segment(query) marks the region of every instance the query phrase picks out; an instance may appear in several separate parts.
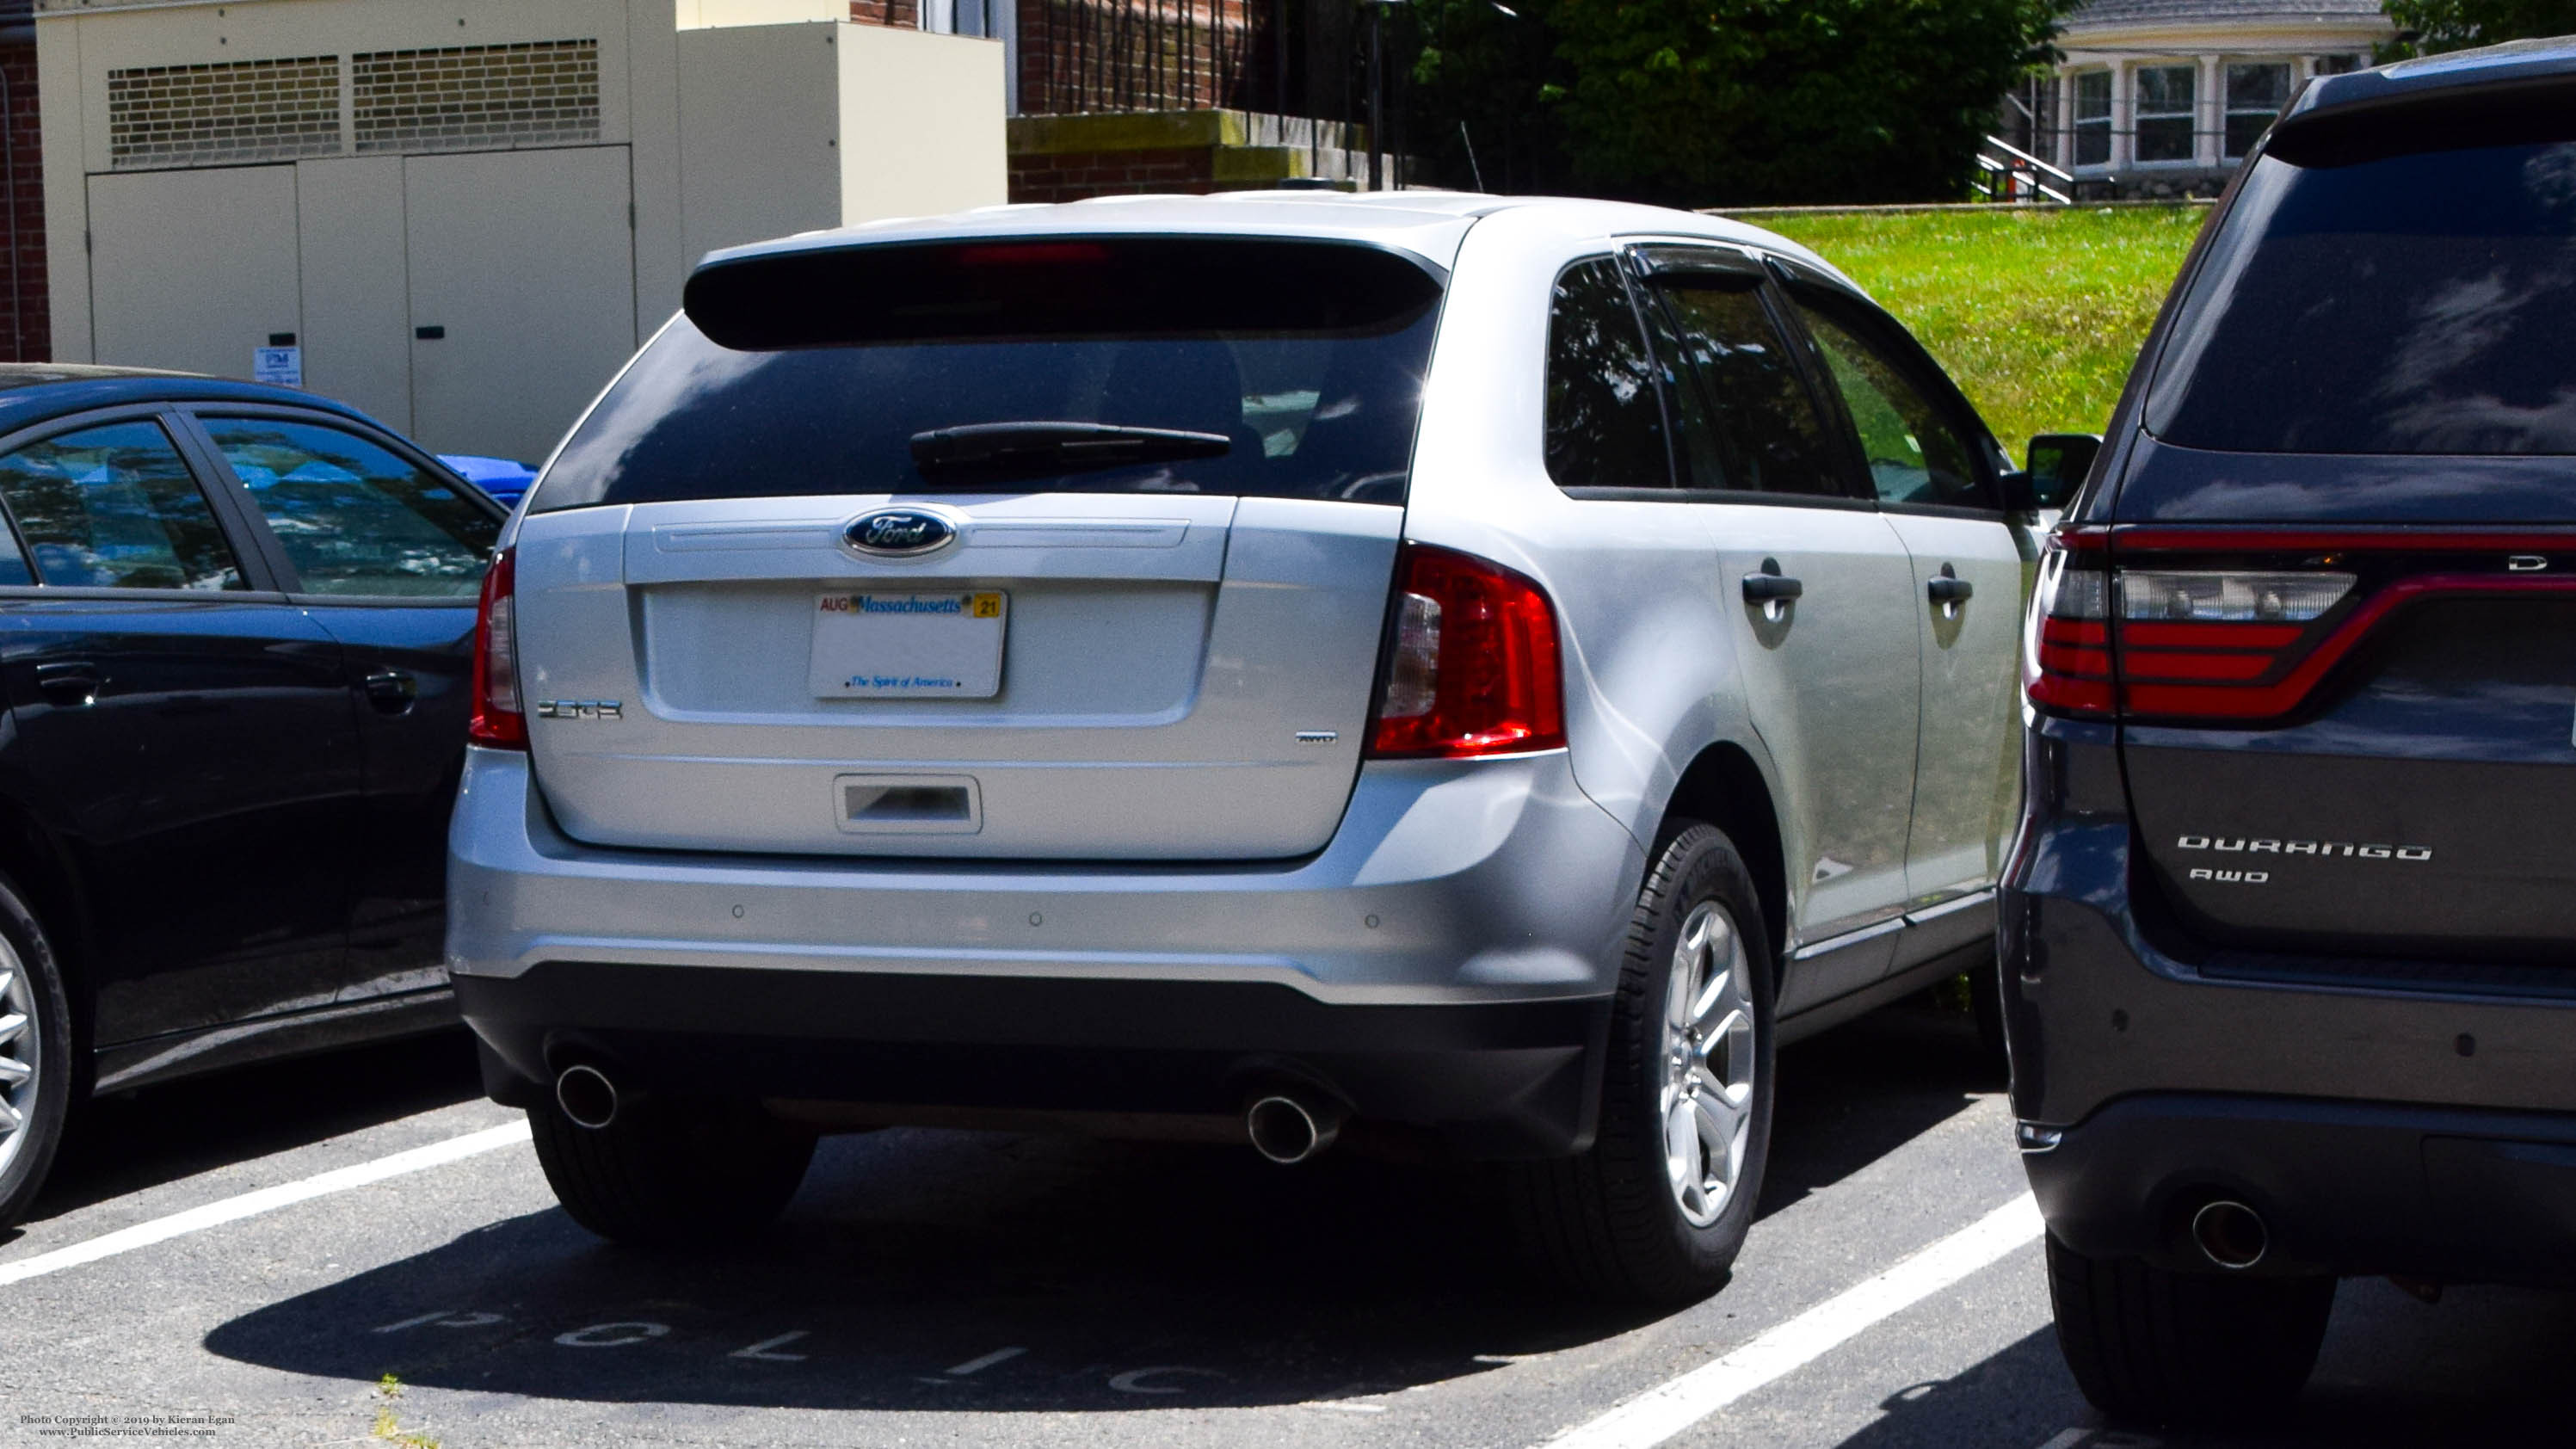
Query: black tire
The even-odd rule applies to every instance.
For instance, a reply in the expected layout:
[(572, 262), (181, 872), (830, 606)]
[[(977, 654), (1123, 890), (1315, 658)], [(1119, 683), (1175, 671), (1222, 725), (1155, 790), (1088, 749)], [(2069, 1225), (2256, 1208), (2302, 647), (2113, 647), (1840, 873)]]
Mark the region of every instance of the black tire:
[(778, 1121), (754, 1105), (629, 1098), (605, 1128), (577, 1126), (550, 1100), (529, 1110), (534, 1146), (545, 1175), (567, 1213), (592, 1233), (623, 1245), (662, 1249), (698, 1247), (744, 1236), (772, 1222), (794, 1196), (809, 1165), (816, 1139), (811, 1131)]
[[(1655, 858), (1636, 904), (1610, 1021), (1598, 1131), (1592, 1149), (1574, 1158), (1511, 1165), (1514, 1223), (1524, 1247), (1559, 1282), (1588, 1296), (1659, 1305), (1703, 1297), (1723, 1284), (1751, 1224), (1767, 1155), (1773, 1102), (1773, 970), (1766, 930), (1751, 875), (1731, 842), (1716, 827), (1678, 821)], [(1660, 1096), (1664, 1085), (1662, 1019), (1682, 926), (1702, 903), (1716, 903), (1736, 924), (1744, 948), (1753, 1026), (1751, 1100), (1742, 1167), (1713, 1221), (1699, 1226), (1686, 1217), (1667, 1169)]]
[(21, 1120), (0, 1134), (0, 1152), (8, 1159), (0, 1169), (0, 1231), (23, 1221), (41, 1190), (61, 1142), (75, 1075), (71, 1013), (59, 962), (47, 936), (15, 884), (0, 875), (0, 934), (15, 962), (0, 956), (0, 977), (15, 977), (16, 987), (0, 986), (0, 1019), (23, 1015), (27, 1018), (0, 1047), (0, 1055), (23, 1065), (32, 1042), (34, 1070), (18, 1081), (0, 1081), (0, 1090)]
[(2297, 1395), (2312, 1368), (2325, 1332), (2336, 1286), (2333, 1277), (2244, 1277), (2165, 1271), (2133, 1259), (2101, 1260), (2074, 1253), (2051, 1234), (2046, 1246), (2049, 1283), (2060, 1348), (2085, 1397), (2114, 1418), (2159, 1425), (2230, 1421), (2279, 1409)]

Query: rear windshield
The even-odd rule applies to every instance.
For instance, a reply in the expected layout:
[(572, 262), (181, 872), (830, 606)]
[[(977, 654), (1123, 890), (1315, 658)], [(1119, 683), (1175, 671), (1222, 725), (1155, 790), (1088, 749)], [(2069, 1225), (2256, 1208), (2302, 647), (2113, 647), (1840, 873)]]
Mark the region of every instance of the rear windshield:
[(2246, 453), (2425, 454), (2576, 454), (2576, 147), (2573, 141), (2477, 146), (2306, 167), (2268, 156), (2253, 169), (2185, 304), (2149, 395), (2146, 426), (2157, 438), (2186, 447)]
[[(859, 248), (712, 265), (691, 279), (686, 312), (661, 333), (584, 421), (539, 484), (530, 510), (681, 500), (846, 493), (1108, 491), (1304, 497), (1401, 504), (1441, 284), (1424, 264), (1376, 249), (1336, 243), (1154, 238)], [(1016, 445), (1001, 465), (943, 468), (933, 435), (1001, 425), (1039, 434), (1045, 446)], [(1137, 438), (1056, 437), (1026, 424), (1107, 425)]]

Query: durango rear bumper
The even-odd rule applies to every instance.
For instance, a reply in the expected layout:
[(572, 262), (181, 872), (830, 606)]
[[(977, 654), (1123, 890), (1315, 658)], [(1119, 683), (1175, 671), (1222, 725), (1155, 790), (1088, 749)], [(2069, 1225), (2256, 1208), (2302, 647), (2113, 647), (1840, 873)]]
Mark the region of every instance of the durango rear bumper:
[(476, 749), (471, 754), (450, 838), (448, 962), (463, 1013), (490, 1049), (495, 1093), (510, 1101), (576, 1053), (610, 1056), (647, 1078), (663, 1060), (689, 1063), (686, 1090), (831, 1102), (1084, 1111), (1235, 1114), (1247, 1087), (1281, 1075), (1310, 1078), (1365, 1118), (1428, 1130), (1475, 1156), (1574, 1151), (1590, 1137), (1598, 1043), (1643, 859), (1635, 840), (1577, 789), (1562, 751), (1483, 761), (1374, 763), (1363, 770), (1340, 830), (1323, 853), (1296, 862), (1191, 866), (828, 859), (640, 851), (583, 846), (554, 828), (520, 755)]
[(2122, 1099), (2066, 1133), (2056, 1147), (2024, 1161), (2049, 1230), (2075, 1250), (2096, 1257), (2141, 1257), (2179, 1271), (2209, 1266), (2187, 1246), (2187, 1221), (2198, 1207), (2218, 1196), (2246, 1203), (2264, 1218), (2271, 1243), (2254, 1271), (2398, 1274), (2446, 1280), (2576, 1284), (2576, 1113), (2521, 1113), (2204, 1094), (2153, 1094)]
[(2024, 1156), (2049, 1229), (2076, 1250), (2096, 1256), (2143, 1256), (2177, 1269), (2207, 1267), (2184, 1246), (2184, 1228), (2196, 1206), (2220, 1195), (2247, 1202), (2266, 1218), (2274, 1242), (2268, 1268), (2576, 1283), (2576, 998), (2519, 994), (2492, 972), (2334, 973), (2333, 962), (2197, 950), (2134, 879), (2138, 866), (2109, 727), (2044, 720), (2028, 739), (2029, 809), (2002, 889), (1999, 954), (2016, 1117), (2052, 1148)]

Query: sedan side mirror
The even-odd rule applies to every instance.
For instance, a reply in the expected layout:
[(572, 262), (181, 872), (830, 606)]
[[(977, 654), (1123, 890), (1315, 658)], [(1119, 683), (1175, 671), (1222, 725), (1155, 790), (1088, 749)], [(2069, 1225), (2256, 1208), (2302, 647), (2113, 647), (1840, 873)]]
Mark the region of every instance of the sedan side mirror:
[(2027, 470), (2007, 480), (2007, 504), (2017, 512), (2062, 508), (2088, 475), (2103, 443), (2098, 435), (2063, 433), (2036, 435), (2029, 444)]

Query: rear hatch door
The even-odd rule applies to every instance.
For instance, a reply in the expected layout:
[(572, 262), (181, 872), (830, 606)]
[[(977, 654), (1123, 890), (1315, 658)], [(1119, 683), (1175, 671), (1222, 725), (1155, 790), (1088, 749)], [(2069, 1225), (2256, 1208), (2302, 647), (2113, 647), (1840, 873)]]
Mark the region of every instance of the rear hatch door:
[(537, 778), (565, 830), (597, 844), (707, 850), (1120, 860), (1279, 858), (1322, 848), (1356, 780), (1400, 528), (1414, 416), (1441, 289), (1428, 266), (1381, 249), (1309, 243), (1110, 239), (852, 249), (692, 280), (689, 310), (630, 369), (552, 464), (517, 538), (518, 637)]
[(2126, 772), (2147, 859), (2166, 895), (2204, 940), (2271, 951), (2450, 961), (2556, 958), (2576, 931), (2576, 414), (2576, 225), (2576, 145), (2522, 135), (2432, 152), (2401, 126), (2378, 146), (2350, 128), (2318, 147), (2287, 125), (2251, 173), (2175, 317), (2109, 538)]

